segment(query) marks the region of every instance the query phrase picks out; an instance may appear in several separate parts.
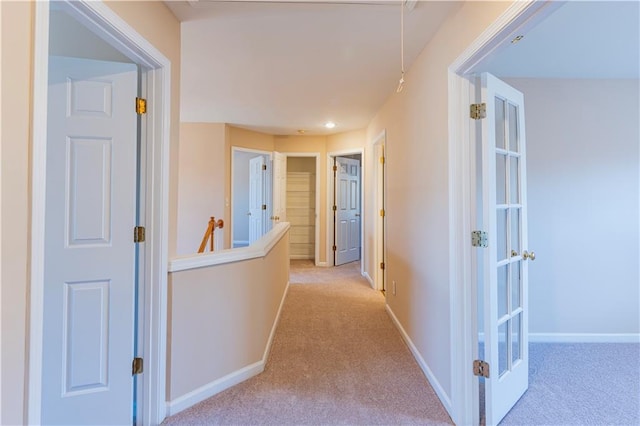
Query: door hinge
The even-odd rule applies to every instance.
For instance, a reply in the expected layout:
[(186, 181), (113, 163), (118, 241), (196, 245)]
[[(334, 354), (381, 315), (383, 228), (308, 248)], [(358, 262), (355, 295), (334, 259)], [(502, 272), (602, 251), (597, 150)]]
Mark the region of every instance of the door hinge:
[(136, 226), (134, 229), (134, 243), (138, 243), (146, 241), (145, 240), (145, 227), (141, 226)]
[(265, 204), (262, 205), (262, 210), (267, 210), (267, 205)]
[(146, 99), (137, 97), (136, 100), (136, 113), (140, 115), (146, 114), (147, 108), (147, 103)]
[(337, 251), (337, 247), (338, 246), (334, 245), (333, 244), (332, 249), (334, 252)]
[(382, 262), (380, 264), (380, 269), (384, 270), (386, 265), (384, 264), (386, 263)]
[(381, 157), (380, 158), (380, 162), (381, 164), (385, 164), (385, 157), (383, 156)]
[(482, 119), (486, 118), (486, 104), (484, 103), (480, 103), (478, 104), (471, 104), (470, 107), (470, 117), (475, 120)]
[(333, 208), (332, 209), (334, 212), (337, 211), (337, 206), (335, 205), (331, 207)]
[(267, 170), (267, 165), (265, 164), (262, 165), (262, 170), (265, 171)]
[(484, 248), (488, 247), (488, 236), (487, 232), (483, 231), (475, 230), (477, 231), (472, 231), (472, 246), (475, 247), (480, 247)]
[(336, 172), (337, 171), (337, 167), (335, 164), (333, 167), (333, 171)]
[(475, 376), (479, 376), (487, 378), (491, 377), (490, 376), (490, 367), (488, 363), (484, 361), (480, 360), (474, 360), (473, 365), (473, 372)]
[(386, 213), (384, 209), (381, 209), (380, 211), (380, 215), (381, 217), (385, 217), (386, 215)]
[(132, 375), (135, 375), (143, 373), (143, 358), (137, 357), (133, 359), (132, 366)]

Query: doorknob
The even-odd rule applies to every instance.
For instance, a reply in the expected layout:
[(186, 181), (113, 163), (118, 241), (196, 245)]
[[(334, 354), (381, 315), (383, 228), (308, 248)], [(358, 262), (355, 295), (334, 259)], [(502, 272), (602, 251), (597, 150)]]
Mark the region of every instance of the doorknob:
[(511, 257), (519, 256), (518, 255), (518, 254), (516, 250), (512, 250), (511, 253)]
[(523, 259), (525, 260), (529, 260), (534, 261), (536, 257), (535, 254), (535, 252), (530, 252), (530, 253), (525, 250), (523, 253)]
[(356, 213), (355, 215), (356, 217), (360, 217), (361, 216), (360, 213)]

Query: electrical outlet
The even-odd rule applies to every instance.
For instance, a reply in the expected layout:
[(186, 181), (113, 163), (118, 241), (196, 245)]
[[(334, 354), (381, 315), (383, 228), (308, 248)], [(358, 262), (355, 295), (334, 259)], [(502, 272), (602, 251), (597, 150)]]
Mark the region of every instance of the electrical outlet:
[(396, 282), (394, 279), (392, 282), (392, 293), (395, 297), (396, 293)]

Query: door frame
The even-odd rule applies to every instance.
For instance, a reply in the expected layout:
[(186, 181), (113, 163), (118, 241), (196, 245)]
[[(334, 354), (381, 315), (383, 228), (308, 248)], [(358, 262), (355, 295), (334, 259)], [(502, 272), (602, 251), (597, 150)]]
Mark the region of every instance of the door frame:
[(360, 173), (360, 208), (361, 212), (360, 229), (360, 245), (361, 249), (360, 258), (360, 272), (364, 277), (365, 271), (365, 263), (366, 249), (364, 245), (364, 226), (366, 217), (361, 213), (365, 211), (365, 200), (364, 196), (365, 190), (365, 152), (364, 148), (356, 148), (327, 152), (327, 166), (326, 170), (327, 176), (326, 221), (326, 265), (330, 267), (335, 266), (335, 261), (332, 250), (333, 240), (335, 233), (333, 218), (332, 201), (335, 196), (335, 181), (332, 168), (335, 157), (360, 154), (361, 175)]
[[(235, 182), (234, 175), (234, 171), (236, 167), (235, 160), (235, 153), (238, 152), (250, 153), (265, 157), (266, 164), (269, 164), (272, 157), (272, 151), (265, 151), (241, 147), (239, 146), (231, 146), (230, 177), (230, 218), (227, 222), (227, 226), (229, 229), (230, 244), (229, 248), (233, 250), (234, 238), (234, 204)], [(266, 182), (263, 182), (263, 186), (267, 189), (266, 197), (268, 204), (267, 212), (272, 212), (273, 197), (271, 188), (269, 189), (272, 184), (272, 176), (273, 174), (272, 167), (268, 167), (267, 170), (268, 174)], [(267, 220), (270, 214), (266, 214)], [(265, 225), (263, 221), (263, 230)]]
[[(388, 154), (386, 148), (386, 130), (384, 130), (372, 141), (373, 155), (373, 169), (375, 190), (373, 192), (373, 200), (374, 208), (372, 213), (375, 218), (374, 235), (374, 240), (376, 245), (374, 262), (373, 267), (375, 271), (373, 285), (374, 289), (381, 291), (385, 290), (386, 276), (386, 269), (380, 268), (380, 263), (385, 262), (386, 257), (386, 244), (387, 240), (385, 223), (386, 217), (379, 214), (380, 210), (386, 209), (385, 205), (386, 185), (386, 174), (387, 170), (385, 164), (381, 164), (379, 159), (381, 149), (386, 163)], [(384, 174), (382, 170), (384, 167)]]
[(319, 171), (321, 170), (320, 161), (320, 152), (282, 152), (288, 160), (289, 157), (308, 157), (315, 158), (315, 172), (316, 176), (315, 181), (315, 210), (316, 214), (315, 221), (314, 264), (315, 266), (319, 266), (320, 243), (319, 245), (320, 237), (320, 175)]
[(525, 0), (515, 2), (451, 63), (448, 70), (449, 162), (449, 259), (452, 360), (451, 378), (452, 382), (451, 404), (454, 424), (479, 424), (479, 379), (472, 374), (473, 361), (478, 355), (478, 337), (476, 257), (470, 242), (471, 231), (475, 229), (476, 211), (476, 130), (469, 117), (469, 105), (475, 102), (475, 86), (471, 78), (473, 73), (482, 71), (482, 62), (508, 44), (518, 31), (523, 33), (545, 19), (563, 3), (546, 0)]
[[(144, 319), (138, 330), (143, 340), (142, 352), (145, 359), (145, 374), (141, 377), (138, 404), (139, 419), (145, 424), (159, 424), (166, 416), (165, 388), (166, 384), (167, 288), (168, 260), (169, 160), (171, 109), (171, 62), (158, 50), (104, 3), (90, 0), (71, 1), (63, 0), (58, 5), (140, 66), (142, 77), (142, 95), (147, 98), (148, 113), (142, 121), (141, 138), (145, 154), (142, 161), (140, 193), (144, 195), (144, 204), (141, 209), (141, 224), (147, 227), (144, 259), (139, 264), (140, 273), (145, 279), (139, 283), (143, 288), (144, 298), (139, 305), (144, 311)], [(49, 2), (35, 2), (34, 49), (32, 177), (31, 257), (30, 306), (28, 356), (27, 420), (29, 424), (41, 424), (42, 363), (43, 347), (44, 239), (46, 171), (49, 16)]]

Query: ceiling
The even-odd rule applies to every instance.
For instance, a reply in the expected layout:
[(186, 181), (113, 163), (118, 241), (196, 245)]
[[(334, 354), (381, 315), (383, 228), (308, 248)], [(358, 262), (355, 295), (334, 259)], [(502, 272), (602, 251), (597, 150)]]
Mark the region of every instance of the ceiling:
[[(165, 2), (182, 23), (181, 122), (224, 122), (273, 134), (297, 134), (301, 128), (307, 134), (325, 134), (365, 128), (386, 99), (396, 90), (401, 73), (400, 24), (400, 0), (281, 0), (277, 2), (266, 0), (202, 0)], [(640, 59), (640, 3), (636, 1), (571, 1), (560, 6), (555, 3), (553, 14), (527, 31), (519, 43), (506, 42), (475, 69), (506, 77), (554, 78), (638, 78)], [(456, 12), (462, 3), (454, 1), (416, 1), (405, 5), (405, 70), (409, 67), (447, 16)], [(333, 130), (324, 129), (323, 124), (330, 120), (337, 124)]]

